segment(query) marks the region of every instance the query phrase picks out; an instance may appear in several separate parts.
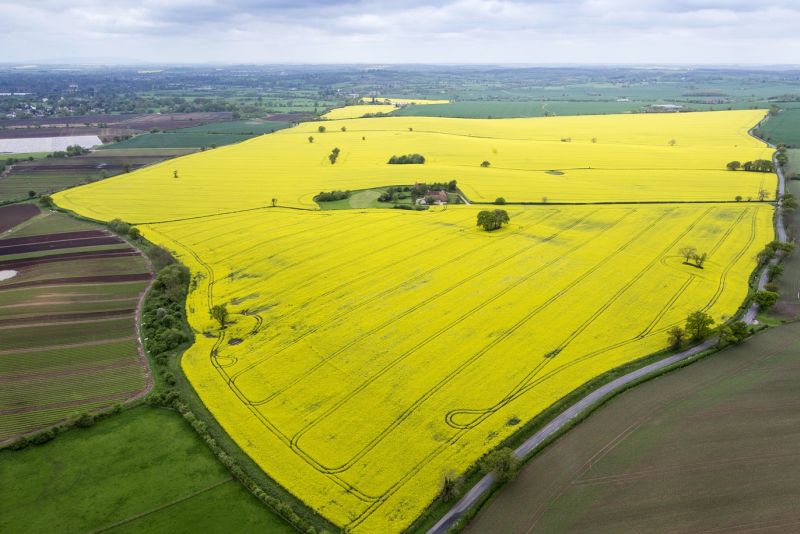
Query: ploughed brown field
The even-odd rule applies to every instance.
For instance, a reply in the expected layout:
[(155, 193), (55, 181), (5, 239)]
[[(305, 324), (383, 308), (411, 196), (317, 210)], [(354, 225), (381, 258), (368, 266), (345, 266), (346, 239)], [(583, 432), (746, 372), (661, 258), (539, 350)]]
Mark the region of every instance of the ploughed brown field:
[(32, 203), (0, 207), (0, 228), (12, 227), (0, 241), (0, 271), (13, 276), (0, 280), (0, 441), (38, 430), (84, 412), (106, 408), (144, 394), (152, 382), (137, 336), (137, 310), (142, 296), (152, 277), (148, 260), (128, 242), (98, 226), (75, 220), (54, 212), (42, 212)]

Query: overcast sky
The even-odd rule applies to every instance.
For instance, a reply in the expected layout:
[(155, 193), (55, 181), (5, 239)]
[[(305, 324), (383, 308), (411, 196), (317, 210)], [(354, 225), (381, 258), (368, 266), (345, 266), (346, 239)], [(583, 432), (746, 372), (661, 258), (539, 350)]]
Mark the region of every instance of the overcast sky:
[(0, 62), (22, 62), (95, 58), (152, 62), (299, 63), (543, 63), (776, 64), (800, 63), (800, 0), (442, 0), (237, 0), (37, 0), (24, 2), (0, 0), (2, 23), (0, 34)]

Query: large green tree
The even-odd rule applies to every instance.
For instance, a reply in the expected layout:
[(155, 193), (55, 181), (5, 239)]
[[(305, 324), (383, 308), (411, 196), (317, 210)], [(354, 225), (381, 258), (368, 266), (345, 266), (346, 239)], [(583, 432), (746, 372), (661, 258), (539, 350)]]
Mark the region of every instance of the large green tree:
[(483, 210), (477, 214), (477, 225), (481, 227), (486, 231), (491, 231), (499, 229), (505, 224), (509, 223), (510, 219), (507, 212), (501, 209), (496, 209), (494, 210)]
[(689, 314), (687, 318), (685, 330), (691, 341), (699, 341), (707, 337), (711, 332), (711, 328), (715, 321), (709, 314), (699, 310)]

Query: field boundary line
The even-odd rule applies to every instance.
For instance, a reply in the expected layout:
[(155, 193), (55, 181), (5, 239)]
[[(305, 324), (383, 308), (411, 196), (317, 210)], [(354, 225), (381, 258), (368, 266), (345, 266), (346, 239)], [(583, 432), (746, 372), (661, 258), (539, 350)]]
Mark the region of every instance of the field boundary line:
[(118, 522), (90, 531), (90, 534), (97, 534), (124, 525), (142, 518), (146, 516), (163, 510), (217, 488), (227, 483), (234, 481), (234, 477), (229, 477), (223, 480), (184, 496), (152, 509), (136, 514)]

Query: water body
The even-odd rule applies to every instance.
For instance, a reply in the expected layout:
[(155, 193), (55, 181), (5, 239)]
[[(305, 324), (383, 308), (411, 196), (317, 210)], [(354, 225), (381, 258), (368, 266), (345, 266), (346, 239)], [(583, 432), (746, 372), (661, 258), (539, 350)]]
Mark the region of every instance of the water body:
[(67, 146), (76, 145), (86, 148), (103, 144), (97, 135), (83, 135), (81, 136), (43, 137), (39, 138), (22, 138), (0, 139), (0, 153), (20, 153), (43, 152), (64, 151)]

